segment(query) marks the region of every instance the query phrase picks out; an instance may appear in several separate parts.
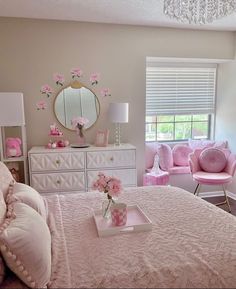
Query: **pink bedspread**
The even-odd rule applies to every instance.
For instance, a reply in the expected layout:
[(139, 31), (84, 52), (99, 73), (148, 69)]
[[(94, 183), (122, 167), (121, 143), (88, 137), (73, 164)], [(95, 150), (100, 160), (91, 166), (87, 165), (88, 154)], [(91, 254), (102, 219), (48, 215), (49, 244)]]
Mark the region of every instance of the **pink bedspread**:
[(49, 222), (53, 235), (53, 270), (51, 287), (71, 288), (88, 287), (102, 287), (113, 288), (124, 287), (141, 288), (145, 287), (166, 288), (232, 288), (236, 286), (236, 218), (220, 209), (181, 189), (172, 187), (141, 187), (126, 190), (119, 199), (129, 204), (138, 204), (152, 221), (153, 225), (152, 231), (135, 233), (130, 233), (102, 238), (98, 237), (91, 210), (100, 208), (104, 196), (100, 193), (87, 193), (47, 196), (50, 213)]

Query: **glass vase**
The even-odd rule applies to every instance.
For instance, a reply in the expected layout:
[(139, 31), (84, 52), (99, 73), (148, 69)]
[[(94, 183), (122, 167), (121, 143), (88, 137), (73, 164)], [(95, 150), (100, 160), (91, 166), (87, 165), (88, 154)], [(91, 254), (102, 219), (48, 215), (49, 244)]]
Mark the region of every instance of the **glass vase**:
[(85, 135), (84, 137), (84, 132), (83, 128), (78, 128), (77, 131), (77, 137), (78, 135), (77, 139), (77, 143), (81, 145), (84, 145), (86, 142)]
[(103, 201), (102, 206), (102, 214), (103, 218), (108, 220), (109, 219), (111, 218), (111, 214), (110, 209), (112, 203), (112, 199), (107, 199)]

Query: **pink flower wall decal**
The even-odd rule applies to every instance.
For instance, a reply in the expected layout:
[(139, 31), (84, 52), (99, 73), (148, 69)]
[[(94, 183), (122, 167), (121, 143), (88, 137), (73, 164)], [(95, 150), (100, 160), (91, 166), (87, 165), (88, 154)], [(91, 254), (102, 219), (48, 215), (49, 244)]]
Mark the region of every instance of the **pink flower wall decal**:
[(65, 80), (64, 76), (58, 73), (54, 73), (53, 76), (53, 78), (57, 85), (59, 85), (63, 86), (63, 85), (65, 81)]
[(45, 100), (41, 100), (36, 103), (37, 110), (43, 110), (47, 108), (47, 104)]
[(40, 91), (41, 91), (42, 94), (46, 94), (48, 98), (49, 96), (50, 98), (50, 96), (53, 92), (52, 88), (47, 84), (46, 84), (42, 86)]
[(90, 81), (92, 85), (97, 85), (99, 80), (99, 73), (92, 73), (90, 76)]
[(75, 68), (71, 70), (72, 78), (78, 77), (78, 78), (82, 76), (83, 75), (83, 71), (79, 68)]
[(104, 97), (111, 96), (111, 93), (109, 88), (104, 88), (102, 89), (101, 89), (100, 93), (102, 94), (100, 95)]

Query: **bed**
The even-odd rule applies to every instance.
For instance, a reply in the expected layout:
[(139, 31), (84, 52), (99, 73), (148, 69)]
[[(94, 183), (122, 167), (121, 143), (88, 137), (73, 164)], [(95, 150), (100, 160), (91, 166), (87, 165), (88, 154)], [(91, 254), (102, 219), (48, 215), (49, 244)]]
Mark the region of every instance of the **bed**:
[[(94, 192), (76, 194), (52, 195), (46, 197), (49, 210), (48, 222), (52, 236), (52, 272), (50, 288), (120, 288), (233, 288), (236, 284), (236, 218), (230, 214), (211, 204), (179, 188), (173, 187), (160, 187), (142, 187), (126, 189), (119, 199), (129, 204), (138, 204), (146, 214), (153, 222), (152, 230), (147, 232), (129, 233), (102, 238), (98, 236), (91, 210), (100, 208), (104, 196), (100, 193)], [(1, 287), (19, 288), (24, 286), (19, 280), (9, 277)]]

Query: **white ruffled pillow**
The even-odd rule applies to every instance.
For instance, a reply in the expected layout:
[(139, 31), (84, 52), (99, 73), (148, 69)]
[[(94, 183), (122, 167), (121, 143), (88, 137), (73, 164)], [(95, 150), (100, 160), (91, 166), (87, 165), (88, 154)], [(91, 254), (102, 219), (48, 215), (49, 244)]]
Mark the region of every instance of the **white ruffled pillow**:
[[(0, 228), (3, 224), (6, 216), (6, 205), (3, 195), (2, 191), (0, 191)], [(4, 278), (5, 274), (5, 266), (3, 262), (1, 255), (0, 257), (0, 284), (1, 284)]]
[(14, 184), (13, 193), (17, 200), (18, 200), (21, 202), (26, 204), (38, 212), (43, 218), (45, 221), (47, 218), (47, 210), (44, 199), (43, 198), (36, 190), (29, 186), (25, 184), (21, 183), (16, 183)]
[(12, 176), (12, 175), (7, 167), (4, 163), (0, 161), (0, 192), (1, 190), (5, 199), (8, 192), (9, 184), (14, 180)]
[(30, 288), (45, 288), (50, 281), (51, 273), (51, 237), (49, 229), (45, 221), (38, 212), (29, 206), (18, 201), (13, 193), (13, 185), (11, 182), (6, 199), (7, 208), (6, 217), (0, 228), (0, 250), (7, 266)]

